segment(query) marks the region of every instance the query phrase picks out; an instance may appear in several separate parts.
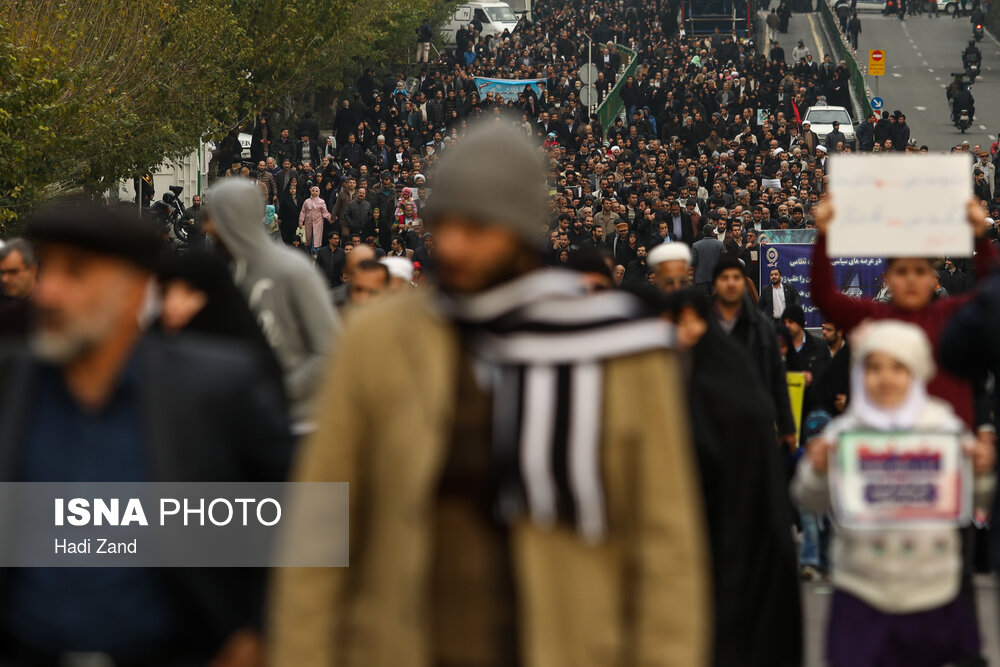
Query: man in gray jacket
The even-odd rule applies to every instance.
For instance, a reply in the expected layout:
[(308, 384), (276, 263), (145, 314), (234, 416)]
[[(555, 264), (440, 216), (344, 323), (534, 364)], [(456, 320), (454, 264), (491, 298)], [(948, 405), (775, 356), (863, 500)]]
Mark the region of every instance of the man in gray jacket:
[(325, 358), (339, 332), (340, 323), (332, 307), (323, 278), (302, 253), (275, 242), (266, 234), (264, 226), (264, 202), (257, 187), (244, 179), (225, 179), (211, 190), (204, 231), (213, 236), (232, 261), (233, 279), (247, 301), (284, 371), (284, 382), (295, 430), (301, 434), (310, 430), (310, 405), (324, 366)]
[(692, 265), (694, 269), (694, 280), (696, 287), (706, 294), (711, 294), (714, 269), (724, 251), (724, 243), (715, 236), (715, 228), (710, 224), (706, 224), (703, 228), (703, 238), (692, 245)]

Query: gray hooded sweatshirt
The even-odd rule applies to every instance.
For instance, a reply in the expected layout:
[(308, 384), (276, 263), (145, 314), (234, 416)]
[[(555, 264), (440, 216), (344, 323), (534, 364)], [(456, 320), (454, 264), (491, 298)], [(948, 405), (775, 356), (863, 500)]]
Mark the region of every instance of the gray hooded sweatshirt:
[(265, 204), (256, 186), (244, 179), (230, 178), (211, 188), (207, 211), (219, 240), (231, 256), (234, 281), (246, 299), (283, 369), (285, 385), (293, 421), (302, 430), (308, 430), (311, 406), (327, 353), (331, 350), (340, 329), (340, 322), (333, 308), (324, 280), (317, 270), (303, 254), (274, 241), (266, 232), (264, 226)]

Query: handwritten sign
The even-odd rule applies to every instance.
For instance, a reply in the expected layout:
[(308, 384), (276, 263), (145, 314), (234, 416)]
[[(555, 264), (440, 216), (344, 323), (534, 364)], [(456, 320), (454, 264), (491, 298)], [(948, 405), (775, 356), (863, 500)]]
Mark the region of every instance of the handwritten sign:
[(971, 195), (970, 163), (963, 154), (873, 155), (835, 156), (830, 174), (830, 188), (835, 214), (829, 229), (829, 255), (841, 257), (914, 257), (971, 256), (973, 248), (972, 230), (967, 221), (966, 207)]
[(761, 180), (761, 187), (763, 191), (767, 191), (768, 189), (772, 189), (775, 191), (781, 191), (781, 183), (780, 179), (769, 179), (765, 178)]
[(909, 525), (956, 525), (969, 522), (972, 501), (971, 464), (962, 451), (961, 435), (952, 433), (918, 433), (862, 432), (841, 433), (831, 465), (830, 480), (834, 513), (841, 524), (858, 527), (887, 527)]

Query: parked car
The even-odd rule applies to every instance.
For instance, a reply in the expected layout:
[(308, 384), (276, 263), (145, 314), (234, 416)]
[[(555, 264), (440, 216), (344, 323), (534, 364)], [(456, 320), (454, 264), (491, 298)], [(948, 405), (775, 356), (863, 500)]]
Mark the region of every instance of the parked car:
[[(820, 140), (825, 142), (826, 137), (833, 128), (832, 122), (836, 121), (840, 123), (840, 131), (845, 135), (848, 144), (853, 150), (857, 148), (853, 122), (847, 109), (840, 106), (811, 106), (806, 111), (802, 121), (808, 120), (811, 125), (811, 130), (817, 134)], [(836, 147), (828, 146), (829, 151), (833, 152)]]

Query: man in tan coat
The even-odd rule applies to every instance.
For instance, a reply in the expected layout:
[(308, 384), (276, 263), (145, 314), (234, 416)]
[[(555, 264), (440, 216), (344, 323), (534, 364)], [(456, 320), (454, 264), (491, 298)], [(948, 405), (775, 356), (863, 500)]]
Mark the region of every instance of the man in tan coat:
[(300, 453), (295, 480), (350, 482), (350, 567), (277, 570), (272, 600), (269, 656), (275, 666), (527, 667), (705, 666), (709, 617), (706, 548), (678, 358), (665, 345), (672, 332), (663, 320), (637, 317), (639, 305), (621, 292), (585, 297), (576, 274), (543, 268), (535, 234), (546, 214), (543, 165), (531, 140), (501, 120), (478, 125), (441, 159), (426, 214), (434, 228), (440, 288), (405, 293), (359, 311), (343, 335), (320, 405), (319, 428)]

